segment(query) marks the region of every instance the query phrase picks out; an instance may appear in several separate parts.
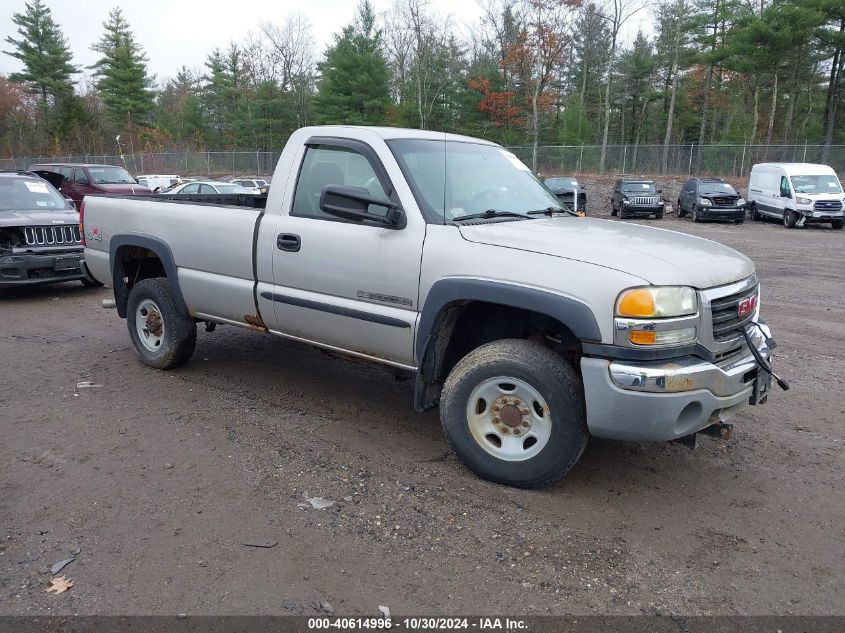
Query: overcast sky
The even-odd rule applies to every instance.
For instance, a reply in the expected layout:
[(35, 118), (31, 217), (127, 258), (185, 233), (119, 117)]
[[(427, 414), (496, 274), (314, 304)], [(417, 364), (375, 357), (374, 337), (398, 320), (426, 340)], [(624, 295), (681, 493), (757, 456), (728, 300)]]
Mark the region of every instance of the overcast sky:
[[(208, 54), (216, 47), (225, 48), (232, 41), (239, 42), (263, 20), (281, 23), (287, 15), (299, 13), (305, 15), (311, 22), (319, 56), (327, 43), (333, 42), (332, 35), (353, 20), (357, 4), (354, 0), (223, 0), (44, 0), (68, 39), (77, 66), (89, 66), (96, 61), (98, 55), (89, 48), (101, 36), (103, 23), (113, 6), (120, 6), (136, 37), (147, 53), (149, 71), (160, 79), (172, 77), (183, 64), (190, 69), (201, 69)], [(475, 0), (429, 0), (430, 9), (443, 16), (450, 16), (457, 27), (461, 28), (480, 19), (481, 9)], [(3, 0), (0, 10), (0, 38), (3, 50), (10, 50), (4, 39), (10, 35), (16, 37), (16, 27), (11, 20), (12, 14), (25, 11), (25, 0)], [(21, 69), (19, 61), (3, 53), (0, 57), (0, 75)], [(377, 11), (383, 11), (392, 4), (392, 0), (371, 0)], [(627, 30), (633, 32), (648, 16), (644, 10)]]

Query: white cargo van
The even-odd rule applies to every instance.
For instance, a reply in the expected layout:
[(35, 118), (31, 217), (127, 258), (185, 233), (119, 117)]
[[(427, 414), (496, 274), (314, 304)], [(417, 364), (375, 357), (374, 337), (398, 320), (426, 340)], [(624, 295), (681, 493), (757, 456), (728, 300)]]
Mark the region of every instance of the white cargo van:
[(752, 219), (759, 220), (765, 217), (779, 218), (787, 228), (800, 227), (806, 223), (829, 222), (834, 229), (842, 229), (845, 224), (845, 198), (842, 187), (834, 170), (826, 165), (806, 163), (763, 163), (752, 166), (747, 198)]

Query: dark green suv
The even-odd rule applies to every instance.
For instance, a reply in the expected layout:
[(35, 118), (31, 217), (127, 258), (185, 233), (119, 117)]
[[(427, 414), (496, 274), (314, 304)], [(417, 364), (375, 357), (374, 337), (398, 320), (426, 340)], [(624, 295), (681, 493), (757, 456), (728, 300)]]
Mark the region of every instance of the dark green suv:
[(627, 178), (621, 178), (616, 181), (611, 200), (611, 216), (617, 215), (621, 218), (649, 216), (653, 215), (656, 219), (662, 219), (664, 212), (664, 202), (661, 195), (661, 190), (656, 189), (654, 182), (650, 180)]

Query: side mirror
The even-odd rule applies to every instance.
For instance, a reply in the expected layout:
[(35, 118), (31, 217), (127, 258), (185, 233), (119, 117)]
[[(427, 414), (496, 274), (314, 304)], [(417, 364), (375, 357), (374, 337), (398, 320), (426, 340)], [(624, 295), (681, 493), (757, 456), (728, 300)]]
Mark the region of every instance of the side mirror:
[(69, 203), (75, 210), (77, 207), (75, 201), (69, 196), (67, 195), (63, 195), (63, 196), (67, 203)]
[[(333, 185), (327, 185), (322, 189), (319, 205), (320, 209), (328, 214), (348, 220), (359, 221), (372, 221), (391, 227), (399, 225), (403, 217), (400, 206), (389, 200), (372, 197), (367, 189), (360, 187)], [(383, 207), (387, 210), (384, 215), (368, 211), (370, 205)]]

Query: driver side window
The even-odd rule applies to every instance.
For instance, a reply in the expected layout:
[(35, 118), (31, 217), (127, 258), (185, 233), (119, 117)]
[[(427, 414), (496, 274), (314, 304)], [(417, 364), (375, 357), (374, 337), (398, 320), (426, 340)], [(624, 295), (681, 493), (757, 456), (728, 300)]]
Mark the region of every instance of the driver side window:
[(86, 173), (83, 169), (75, 169), (74, 174), (74, 183), (88, 185), (89, 181), (88, 177)]
[(790, 197), (791, 190), (790, 186), (789, 181), (785, 176), (782, 176), (780, 182), (780, 190), (781, 196)]
[[(320, 197), (324, 188), (329, 185), (336, 185), (363, 188), (367, 190), (371, 197), (384, 199), (388, 197), (372, 165), (365, 156), (354, 150), (343, 147), (322, 145), (308, 147), (302, 163), (290, 215), (337, 221), (347, 221), (325, 213), (319, 206)], [(384, 207), (370, 205), (369, 212), (383, 215), (388, 210)]]

